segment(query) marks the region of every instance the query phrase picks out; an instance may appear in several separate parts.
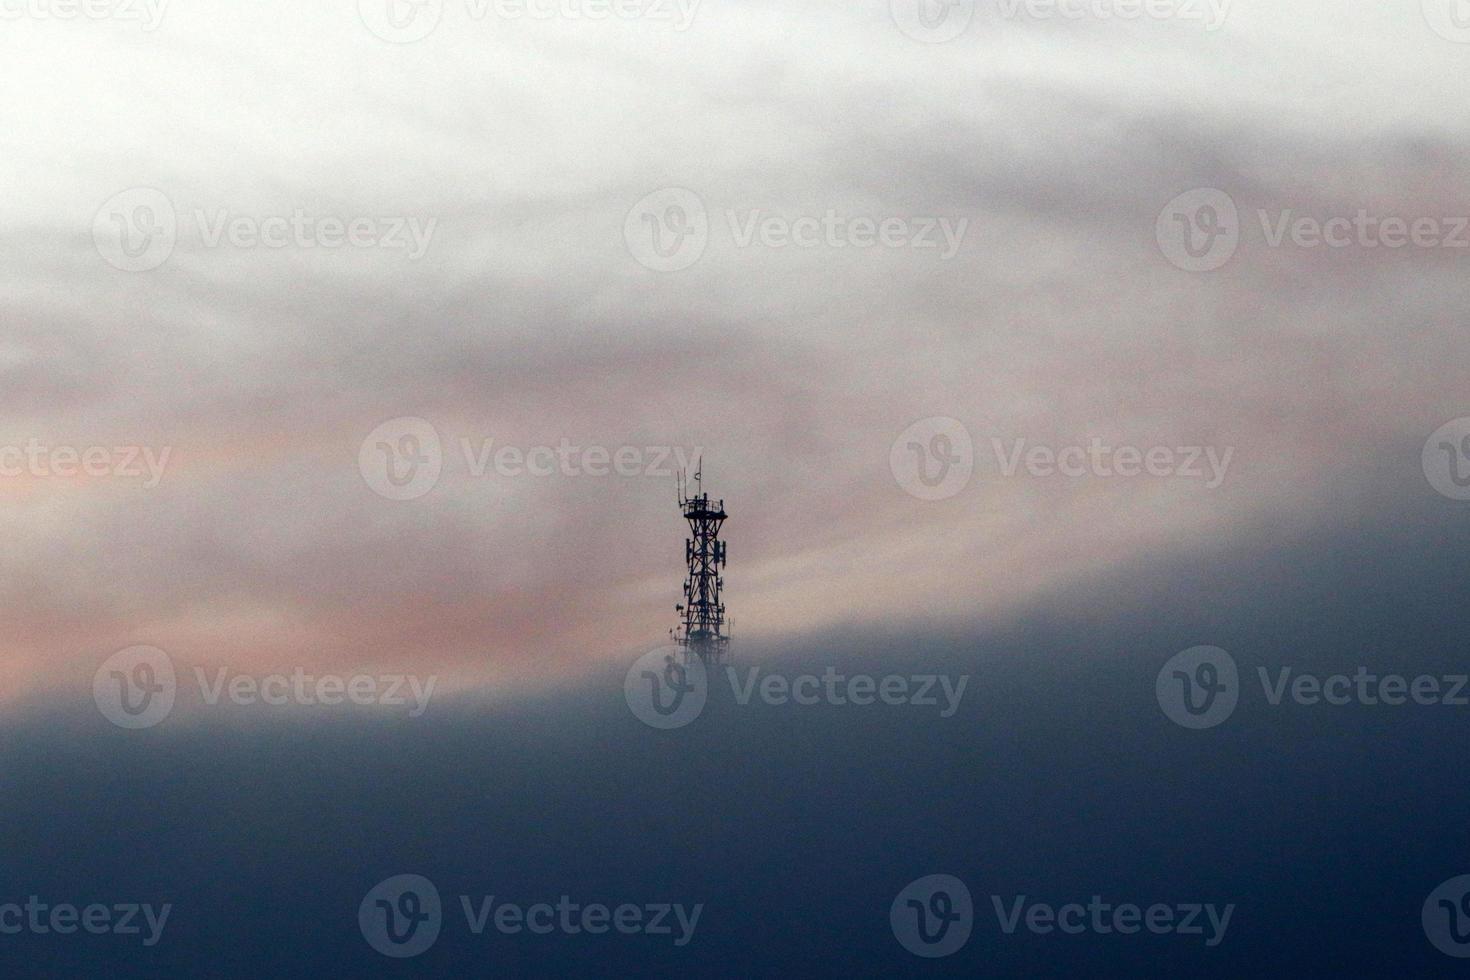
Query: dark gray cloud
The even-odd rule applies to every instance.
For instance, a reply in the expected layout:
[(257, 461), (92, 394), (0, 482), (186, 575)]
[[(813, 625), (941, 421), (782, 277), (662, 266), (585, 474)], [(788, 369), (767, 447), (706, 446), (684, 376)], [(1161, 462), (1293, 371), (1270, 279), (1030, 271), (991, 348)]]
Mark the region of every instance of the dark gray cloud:
[[(172, 902), (162, 942), (149, 950), (113, 937), (10, 936), (0, 952), (18, 973), (106, 969), (115, 976), (152, 975), (209, 960), (221, 971), (289, 975), (383, 968), (357, 931), (355, 908), (371, 886), (395, 873), (425, 874), (448, 900), (440, 940), (414, 964), (424, 970), (764, 973), (806, 963), (813, 972), (896, 973), (913, 964), (888, 931), (888, 903), (908, 881), (933, 872), (961, 876), (977, 900), (975, 933), (947, 969), (1234, 976), (1265, 959), (1302, 974), (1431, 970), (1438, 957), (1419, 931), (1418, 909), (1433, 885), (1463, 870), (1462, 835), (1445, 816), (1466, 802), (1455, 746), (1464, 707), (1270, 705), (1254, 686), (1256, 667), (1312, 672), (1463, 673), (1467, 526), (1446, 500), (1383, 480), (1332, 527), (1199, 548), (1185, 542), (1109, 575), (1050, 590), (1002, 621), (844, 629), (743, 645), (739, 671), (970, 674), (960, 709), (946, 719), (921, 706), (742, 704), (720, 691), (691, 726), (665, 733), (642, 726), (623, 704), (621, 662), (539, 695), (444, 697), (417, 720), (385, 713), (232, 709), (175, 715), (153, 730), (126, 733), (98, 718), (85, 696), (6, 717), (0, 770), (11, 789), (0, 809), (13, 834), (0, 900)], [(1184, 937), (1004, 936), (989, 906), (991, 893), (1059, 903), (1100, 893), (1107, 901), (1235, 903), (1227, 941), (1212, 949)], [(457, 905), (461, 893), (510, 901), (699, 902), (705, 907), (694, 941), (679, 950), (652, 937), (470, 936)], [(1203, 733), (1174, 726), (1155, 703), (1154, 674), (1174, 652), (1204, 642), (1229, 650), (1251, 689), (1227, 723)]]

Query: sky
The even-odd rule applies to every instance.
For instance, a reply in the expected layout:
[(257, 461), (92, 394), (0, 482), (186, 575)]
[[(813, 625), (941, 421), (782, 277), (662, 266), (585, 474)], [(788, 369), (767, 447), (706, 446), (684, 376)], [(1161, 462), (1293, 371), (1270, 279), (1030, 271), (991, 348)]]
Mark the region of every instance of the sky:
[[(0, 61), (0, 152), (4, 331), (0, 338), (0, 446), (42, 450), (0, 480), (6, 575), (0, 576), (1, 684), (7, 702), (86, 691), (101, 660), (130, 644), (154, 644), (182, 663), (252, 672), (413, 669), (453, 688), (500, 688), (565, 680), (657, 645), (671, 625), (683, 570), (673, 464), (701, 453), (706, 487), (729, 507), (727, 601), (738, 636), (777, 638), (879, 622), (927, 628), (1014, 611), (1057, 589), (1147, 561), (1167, 549), (1305, 532), (1372, 508), (1433, 431), (1463, 413), (1466, 285), (1453, 217), (1466, 214), (1467, 45), (1434, 4), (1249, 3), (1166, 5), (1165, 16), (1101, 16), (1127, 6), (956, 5), (937, 29), (905, 3), (726, 2), (628, 7), (637, 16), (596, 18), (576, 4), (377, 6), (372, 2), (102, 4), (97, 20), (9, 0)], [(1195, 451), (1203, 476), (1006, 471), (1019, 446), (1055, 453), (1092, 444)], [(1223, 194), (1237, 211), (1238, 243), (1220, 267), (1198, 270), (1170, 239), (1174, 201), (1191, 192)], [(1363, 208), (1373, 220), (1432, 218), (1437, 245), (1325, 247), (1272, 236), (1281, 221), (1350, 219)], [(934, 418), (969, 440), (968, 481), (937, 499), (901, 473), (910, 443), (938, 451)], [(382, 491), (380, 444), (404, 448), (405, 423), (439, 440), (437, 479), (405, 500)], [(627, 455), (626, 475), (500, 467), (494, 452), (563, 445)], [(99, 475), (61, 471), (93, 446)]]
[[(1470, 950), (1447, 931), (1470, 909), (1461, 700), (1389, 702), (1390, 683), (1463, 685), (1470, 574), (1470, 278), (1470, 15), (1462, 0), (607, 0), (0, 0), (0, 826), (0, 973), (37, 976), (628, 975), (1430, 976)], [(687, 688), (664, 655), (684, 575), (679, 470), (725, 503), (732, 665)], [(702, 915), (682, 945), (655, 935), (478, 931), (459, 911), (487, 899), (532, 906), (569, 896), (580, 903), (677, 903)], [(1006, 926), (1002, 906), (1087, 900), (1229, 907), (1215, 945), (1180, 934), (1061, 933)], [(167, 910), (153, 933), (12, 927), (23, 902)], [(965, 924), (943, 951), (909, 927), (942, 896)], [(1383, 684), (1334, 701), (1334, 684), (1370, 670)], [(432, 895), (443, 903), (400, 941), (392, 931)]]

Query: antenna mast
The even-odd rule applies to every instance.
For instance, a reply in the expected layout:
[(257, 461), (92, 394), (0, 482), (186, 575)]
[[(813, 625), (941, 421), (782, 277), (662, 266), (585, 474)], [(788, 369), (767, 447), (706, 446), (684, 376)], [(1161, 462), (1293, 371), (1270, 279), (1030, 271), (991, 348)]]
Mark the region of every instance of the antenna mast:
[(697, 459), (694, 477), (695, 494), (687, 496), (688, 482), (681, 471), (678, 483), (678, 497), (681, 510), (690, 527), (690, 538), (686, 540), (686, 558), (688, 572), (684, 585), (685, 602), (675, 607), (683, 619), (674, 633), (675, 643), (683, 648), (686, 662), (694, 657), (707, 666), (722, 663), (726, 656), (730, 639), (726, 626), (725, 607), (721, 598), (723, 580), (720, 570), (726, 565), (726, 544), (717, 538), (727, 516), (722, 499), (714, 502), (702, 489), (702, 460)]

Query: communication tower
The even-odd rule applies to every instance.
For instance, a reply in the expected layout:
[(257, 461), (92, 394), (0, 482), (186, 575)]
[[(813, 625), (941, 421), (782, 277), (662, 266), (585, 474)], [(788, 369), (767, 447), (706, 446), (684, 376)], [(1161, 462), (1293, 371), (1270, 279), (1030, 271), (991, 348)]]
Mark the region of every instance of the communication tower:
[(686, 559), (688, 572), (684, 585), (684, 602), (675, 607), (681, 615), (680, 625), (671, 632), (675, 643), (683, 649), (686, 662), (695, 658), (707, 666), (723, 663), (727, 654), (730, 638), (725, 606), (721, 598), (723, 583), (721, 572), (727, 560), (726, 544), (717, 538), (727, 516), (722, 499), (714, 502), (702, 489), (702, 461), (697, 461), (693, 479), (694, 493), (688, 494), (688, 483), (681, 472), (678, 482), (678, 503), (690, 529), (690, 538), (686, 540)]

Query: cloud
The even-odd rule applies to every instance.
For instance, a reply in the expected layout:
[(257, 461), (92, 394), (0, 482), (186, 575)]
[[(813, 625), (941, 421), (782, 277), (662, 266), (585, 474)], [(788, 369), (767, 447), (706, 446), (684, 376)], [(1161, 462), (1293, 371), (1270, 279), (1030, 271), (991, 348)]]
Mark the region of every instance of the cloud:
[[(1324, 5), (1235, 4), (1221, 32), (1179, 23), (984, 21), (950, 45), (922, 45), (896, 29), (885, 5), (704, 3), (688, 32), (653, 23), (475, 22), (453, 4), (439, 30), (415, 45), (382, 43), (342, 4), (177, 5), (147, 37), (126, 24), (23, 21), (8, 26), (0, 84), (28, 95), (0, 107), (8, 198), (0, 204), (0, 247), (11, 270), (0, 355), (0, 444), (171, 447), (162, 484), (24, 476), (0, 484), (9, 571), (0, 584), (9, 690), (77, 683), (113, 648), (152, 641), (202, 660), (252, 665), (408, 663), (478, 681), (565, 673), (662, 638), (679, 591), (681, 529), (668, 477), (473, 476), (460, 446), (704, 447), (709, 485), (731, 505), (729, 602), (739, 630), (758, 637), (848, 622), (999, 612), (1046, 588), (1139, 560), (1162, 544), (1331, 522), (1369, 459), (1415, 470), (1414, 446), (1463, 407), (1465, 283), (1457, 250), (1269, 247), (1256, 214), (1450, 216), (1467, 213), (1457, 52), (1410, 13), (1344, 16)], [(1232, 469), (1218, 490), (1185, 481), (1000, 477), (993, 440), (1065, 447), (1098, 438), (1115, 445), (1233, 447)], [(383, 248), (209, 247), (198, 222), (221, 213), (255, 222), (303, 216), (436, 221), (422, 260)], [(739, 245), (743, 221), (821, 219), (966, 220), (954, 258), (915, 248)], [(376, 497), (357, 471), (359, 444), (380, 423), (407, 415), (429, 419), (445, 441), (445, 472), (431, 494), (408, 502)], [(888, 470), (891, 443), (914, 420), (957, 417), (975, 437), (976, 477), (960, 496), (934, 503), (907, 496)], [(1169, 264), (1154, 237), (1160, 209), (1190, 187), (1218, 187), (1240, 207), (1242, 243), (1223, 269), (1194, 275)], [(179, 243), (159, 269), (131, 274), (109, 266), (92, 242), (96, 209), (129, 186), (162, 189), (179, 215)], [(711, 222), (703, 257), (679, 273), (645, 269), (623, 238), (630, 207), (671, 185), (695, 192)], [(1326, 83), (1367, 77), (1349, 100)]]

